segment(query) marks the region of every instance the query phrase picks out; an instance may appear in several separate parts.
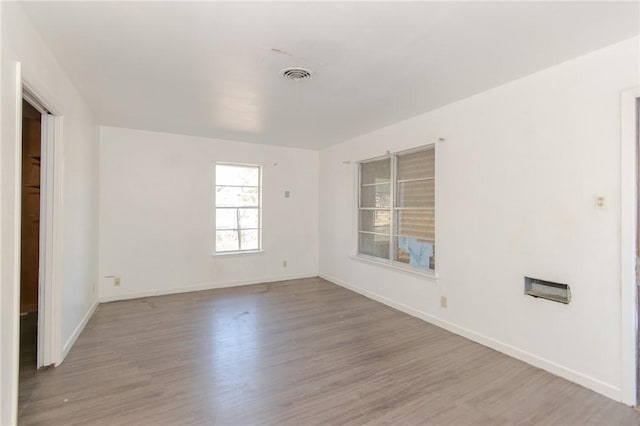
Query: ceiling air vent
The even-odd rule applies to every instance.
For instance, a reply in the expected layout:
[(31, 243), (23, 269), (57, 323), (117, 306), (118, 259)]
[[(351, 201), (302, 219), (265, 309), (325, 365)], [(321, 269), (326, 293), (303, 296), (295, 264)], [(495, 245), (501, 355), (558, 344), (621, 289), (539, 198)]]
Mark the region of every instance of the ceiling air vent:
[(289, 67), (291, 68), (286, 68), (282, 70), (282, 74), (284, 78), (289, 80), (298, 81), (305, 80), (310, 78), (312, 73), (310, 70), (304, 68), (298, 67)]

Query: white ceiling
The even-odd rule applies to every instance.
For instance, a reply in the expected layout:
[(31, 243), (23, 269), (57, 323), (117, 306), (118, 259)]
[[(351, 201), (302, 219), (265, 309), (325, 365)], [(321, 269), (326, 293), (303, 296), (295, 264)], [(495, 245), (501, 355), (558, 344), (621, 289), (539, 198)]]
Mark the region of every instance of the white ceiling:
[[(101, 124), (183, 134), (318, 149), (419, 114), (638, 34), (638, 3), (587, 2), (487, 3), (482, 2), (330, 3), (29, 2), (22, 5), (94, 111)], [(315, 71), (311, 80), (298, 83), (282, 79), (280, 69), (290, 66), (303, 66)]]

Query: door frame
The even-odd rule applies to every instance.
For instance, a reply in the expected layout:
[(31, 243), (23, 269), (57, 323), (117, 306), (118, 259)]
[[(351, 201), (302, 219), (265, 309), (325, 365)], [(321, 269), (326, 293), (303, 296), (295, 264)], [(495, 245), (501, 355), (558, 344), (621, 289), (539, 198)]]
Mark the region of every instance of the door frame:
[[(18, 86), (16, 88), (17, 102), (21, 105), (23, 98), (42, 113), (41, 131), (41, 174), (39, 278), (37, 368), (50, 365), (57, 365), (62, 361), (61, 338), (61, 293), (62, 289), (60, 277), (61, 265), (62, 169), (63, 117), (55, 104), (45, 94), (46, 90), (21, 72), (17, 78)], [(16, 157), (22, 158), (22, 112), (20, 107), (20, 116), (16, 123), (19, 127), (16, 132)], [(16, 230), (20, 236), (21, 223), (21, 203), (16, 206), (17, 213)], [(21, 194), (22, 188), (21, 172), (17, 174), (16, 190)]]
[(620, 253), (621, 265), (620, 274), (621, 350), (621, 399), (623, 403), (633, 406), (637, 405), (638, 343), (638, 287), (636, 279), (636, 264), (638, 220), (638, 154), (636, 134), (637, 130), (637, 122), (636, 99), (640, 97), (640, 86), (621, 92), (621, 105), (620, 184), (620, 245)]

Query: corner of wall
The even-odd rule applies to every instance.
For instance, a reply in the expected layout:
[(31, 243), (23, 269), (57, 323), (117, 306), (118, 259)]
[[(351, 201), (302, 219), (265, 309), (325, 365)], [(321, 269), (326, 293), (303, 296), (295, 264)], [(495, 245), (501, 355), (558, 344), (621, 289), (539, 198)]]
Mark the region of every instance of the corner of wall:
[(73, 331), (69, 338), (65, 341), (62, 347), (61, 356), (59, 361), (56, 366), (61, 364), (65, 359), (71, 349), (75, 343), (96, 310), (99, 305), (97, 298), (89, 308), (79, 323)]

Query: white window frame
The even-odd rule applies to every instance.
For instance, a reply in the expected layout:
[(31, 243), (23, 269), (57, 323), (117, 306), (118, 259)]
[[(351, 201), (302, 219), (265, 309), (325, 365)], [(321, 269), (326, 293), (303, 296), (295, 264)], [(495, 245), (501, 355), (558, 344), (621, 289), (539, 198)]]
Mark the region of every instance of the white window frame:
[[(398, 236), (397, 227), (396, 212), (403, 209), (396, 206), (395, 202), (397, 187), (396, 165), (398, 156), (409, 154), (425, 150), (433, 149), (435, 154), (434, 162), (437, 158), (436, 144), (432, 143), (411, 149), (389, 153), (383, 156), (368, 159), (357, 162), (357, 194), (355, 206), (356, 217), (355, 244), (355, 254), (350, 257), (354, 260), (372, 264), (390, 269), (397, 270), (411, 274), (431, 278), (438, 278), (437, 269), (437, 261), (434, 269), (424, 269), (413, 267), (406, 263), (395, 260), (394, 255), (397, 245), (396, 237)], [(372, 162), (383, 160), (388, 158), (390, 162), (390, 206), (388, 210), (390, 213), (390, 226), (389, 257), (388, 259), (360, 253), (359, 239), (361, 231), (360, 221), (361, 201), (361, 165)], [(437, 239), (437, 223), (436, 221), (435, 236), (432, 242), (435, 246)], [(437, 186), (437, 167), (433, 179)], [(425, 208), (406, 208), (409, 210), (422, 210)], [(433, 209), (435, 218), (437, 201)]]
[[(225, 162), (216, 162), (213, 167), (214, 183), (213, 188), (214, 198), (213, 203), (214, 207), (213, 218), (213, 254), (216, 256), (238, 255), (256, 253), (262, 253), (262, 241), (263, 243), (262, 232), (263, 228), (262, 223), (262, 211), (263, 205), (262, 201), (263, 169), (262, 165)], [(216, 217), (218, 208), (223, 209), (242, 209), (253, 208), (258, 210), (258, 249), (245, 249), (221, 251), (217, 251), (217, 222)], [(225, 166), (231, 166), (247, 168), (254, 168), (258, 169), (258, 207), (231, 206), (217, 207), (217, 187), (216, 174), (218, 165)], [(235, 229), (238, 233), (238, 244), (241, 248), (241, 240), (239, 224), (237, 229)], [(250, 185), (245, 185), (241, 187), (255, 187)], [(221, 185), (225, 187), (230, 185)], [(249, 228), (252, 230), (257, 228)]]

